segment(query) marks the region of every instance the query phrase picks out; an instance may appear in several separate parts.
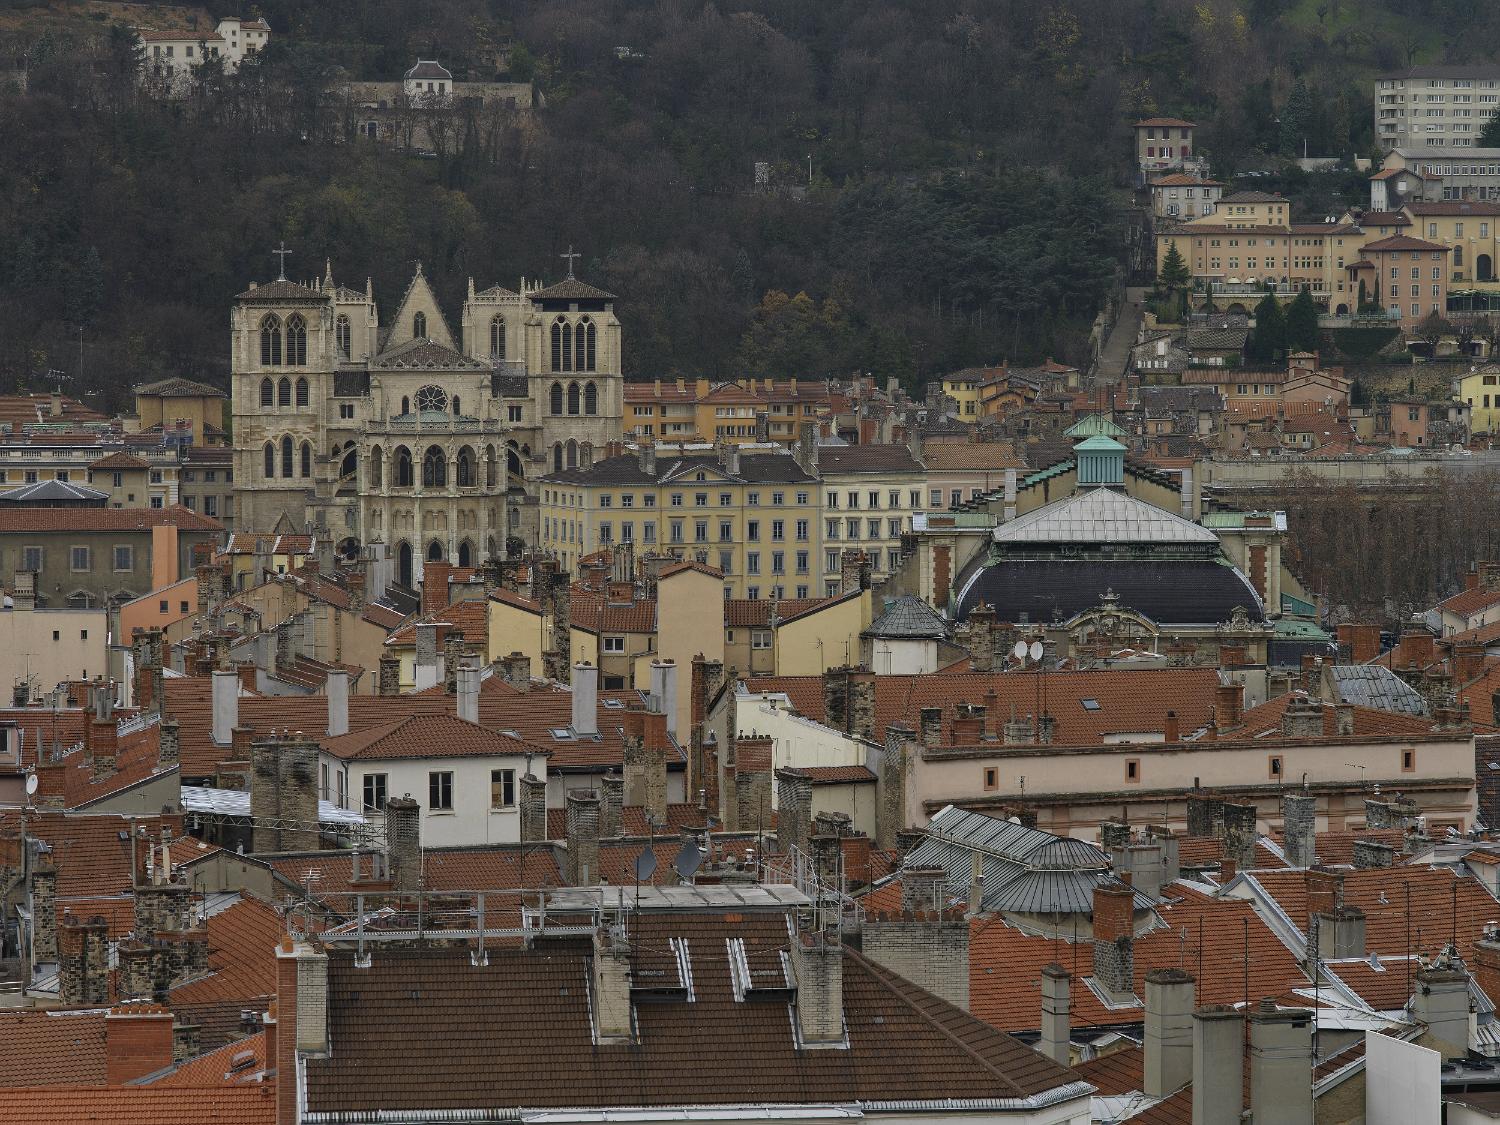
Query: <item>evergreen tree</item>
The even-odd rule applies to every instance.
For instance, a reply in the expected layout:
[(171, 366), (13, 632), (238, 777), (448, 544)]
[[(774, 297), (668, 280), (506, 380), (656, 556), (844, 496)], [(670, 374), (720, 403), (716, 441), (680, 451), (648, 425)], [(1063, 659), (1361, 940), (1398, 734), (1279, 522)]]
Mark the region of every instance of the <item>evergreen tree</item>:
[(1286, 319), (1279, 302), (1274, 294), (1268, 293), (1255, 308), (1255, 326), (1246, 344), (1246, 356), (1257, 363), (1273, 363), (1285, 352), (1287, 344), (1287, 328)]
[(1475, 143), (1480, 147), (1500, 147), (1500, 113), (1496, 113), (1487, 120), (1479, 138)]
[(1302, 156), (1304, 139), (1308, 136), (1314, 115), (1314, 108), (1311, 96), (1303, 79), (1299, 77), (1294, 84), (1288, 99), (1280, 114), (1280, 147), (1283, 154), (1294, 157)]
[(1304, 285), (1286, 312), (1286, 345), (1290, 351), (1317, 351), (1320, 343), (1317, 309), (1313, 301), (1309, 287)]
[(1186, 290), (1192, 282), (1191, 272), (1174, 242), (1169, 247), (1158, 273), (1158, 286), (1169, 295), (1179, 290)]

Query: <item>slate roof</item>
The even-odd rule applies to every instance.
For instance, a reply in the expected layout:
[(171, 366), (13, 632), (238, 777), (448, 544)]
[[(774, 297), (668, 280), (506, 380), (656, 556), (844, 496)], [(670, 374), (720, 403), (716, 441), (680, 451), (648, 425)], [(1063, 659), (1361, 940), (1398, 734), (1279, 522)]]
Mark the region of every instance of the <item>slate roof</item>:
[(418, 62), (403, 75), (406, 80), (426, 79), (452, 79), (452, 73), (435, 60), (418, 60)]
[(903, 444), (864, 444), (858, 445), (819, 447), (818, 462), (820, 474), (825, 477), (831, 474), (858, 473), (920, 473), (924, 467), (913, 458), (908, 447)]
[[(725, 478), (729, 476), (716, 453), (677, 455), (657, 453), (655, 475), (643, 471), (635, 453), (595, 461), (591, 467), (568, 469), (548, 474), (541, 479), (551, 482), (606, 486), (666, 484), (700, 467)], [(740, 454), (738, 475), (730, 478), (752, 483), (814, 483), (817, 479), (804, 471), (790, 454), (784, 453)], [(698, 482), (681, 480), (683, 487), (687, 488)]]
[[(307, 1108), (313, 1112), (478, 1108), (496, 1106), (577, 1107), (808, 1103), (965, 1098), (1053, 1098), (1087, 1093), (1076, 1074), (842, 947), (842, 990), (849, 1048), (833, 1050), (798, 1050), (786, 1002), (736, 1002), (727, 943), (740, 938), (750, 965), (777, 964), (788, 940), (785, 916), (770, 913), (739, 916), (641, 915), (633, 925), (637, 971), (677, 972), (671, 938), (686, 945), (693, 999), (634, 1004), (639, 1042), (626, 1047), (595, 1046), (590, 1014), (590, 950), (582, 942), (535, 950), (492, 950), (488, 966), (474, 967), (466, 951), (379, 951), (368, 968), (354, 968), (352, 951), (336, 950), (329, 957), (329, 1032), (339, 1051), (307, 1063)], [(705, 1044), (733, 1044), (713, 1053), (713, 1082), (704, 1082)]]
[(480, 368), (484, 365), (454, 350), (423, 338), (408, 341), (379, 355), (373, 362), (373, 367), (391, 370), (460, 370)]
[(948, 624), (927, 602), (914, 595), (904, 595), (893, 600), (871, 623), (862, 635), (872, 637), (896, 639), (946, 639), (949, 632)]
[(82, 502), (97, 503), (108, 500), (108, 493), (86, 485), (53, 479), (30, 483), (0, 493), (0, 503), (12, 505), (28, 505), (45, 506), (49, 504)]
[(995, 542), (1002, 545), (1068, 543), (1158, 543), (1217, 544), (1218, 538), (1212, 531), (1125, 493), (1105, 488), (1093, 488), (1036, 509), (997, 527), (993, 534)]
[(1241, 191), (1222, 197), (1222, 203), (1257, 203), (1286, 202), (1286, 198), (1278, 194), (1255, 191)]
[(616, 295), (570, 277), (549, 287), (530, 293), (529, 296), (533, 301), (540, 300), (614, 300)]
[(134, 394), (158, 397), (227, 397), (223, 390), (206, 384), (179, 377), (174, 377), (134, 387)]
[(1388, 711), (1419, 715), (1427, 714), (1426, 703), (1421, 694), (1383, 665), (1335, 665), (1332, 669), (1335, 688), (1340, 699), (1347, 702)]
[(1248, 329), (1229, 327), (1206, 327), (1204, 328), (1191, 328), (1187, 335), (1187, 345), (1190, 350), (1205, 350), (1238, 351), (1244, 348), (1248, 335)]
[(1038, 560), (1006, 560), (981, 568), (962, 590), (956, 616), (962, 621), (981, 600), (994, 608), (1001, 622), (1047, 623), (1098, 607), (1107, 591), (1116, 594), (1120, 607), (1133, 609), (1159, 624), (1212, 624), (1229, 620), (1234, 609), (1244, 607), (1251, 621), (1264, 621), (1264, 609), (1244, 574), (1224, 563), (1202, 559), (1105, 561), (1070, 559)]
[(237, 300), (247, 303), (294, 301), (323, 303), (327, 299), (325, 294), (285, 279), (278, 279), (249, 289), (237, 295)]

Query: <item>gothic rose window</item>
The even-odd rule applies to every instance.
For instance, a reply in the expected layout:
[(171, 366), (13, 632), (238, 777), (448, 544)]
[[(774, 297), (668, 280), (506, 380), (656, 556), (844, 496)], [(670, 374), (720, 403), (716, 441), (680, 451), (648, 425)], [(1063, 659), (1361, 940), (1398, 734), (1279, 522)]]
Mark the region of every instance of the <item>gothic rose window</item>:
[(418, 411), (430, 411), (445, 412), (447, 403), (447, 396), (440, 387), (433, 385), (428, 385), (420, 388), (416, 393), (415, 399)]

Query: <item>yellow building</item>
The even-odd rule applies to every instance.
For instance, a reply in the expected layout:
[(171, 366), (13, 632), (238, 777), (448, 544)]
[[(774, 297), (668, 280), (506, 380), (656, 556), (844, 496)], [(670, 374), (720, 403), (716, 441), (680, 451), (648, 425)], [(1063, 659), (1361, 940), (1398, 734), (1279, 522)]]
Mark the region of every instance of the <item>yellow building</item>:
[(626, 383), (624, 426), (627, 436), (643, 441), (692, 442), (696, 441), (741, 444), (774, 441), (789, 445), (796, 439), (800, 423), (824, 420), (832, 415), (833, 397), (827, 380), (748, 379), (714, 384), (708, 380), (658, 380)]
[(943, 395), (955, 401), (958, 417), (969, 420), (978, 420), (982, 390), (986, 382), (1006, 373), (1004, 367), (983, 368), (977, 367), (963, 369), (944, 377), (941, 384)]
[(809, 598), (818, 589), (822, 536), (819, 480), (787, 451), (741, 451), (738, 446), (642, 446), (635, 451), (546, 475), (539, 479), (540, 546), (554, 555), (563, 569), (574, 569), (579, 559), (603, 547), (629, 544), (637, 554), (664, 554), (716, 568), (723, 574), (728, 597)]
[(1405, 234), (1446, 245), (1451, 249), (1448, 278), (1451, 286), (1457, 284), (1494, 283), (1496, 279), (1497, 241), (1500, 237), (1500, 203), (1454, 200), (1448, 201), (1408, 203), (1403, 209), (1413, 222)]
[(1500, 424), (1500, 365), (1488, 364), (1461, 378), (1459, 385), (1459, 398), (1471, 407), (1471, 433), (1484, 433), (1495, 435)]
[(211, 386), (182, 378), (171, 378), (137, 387), (134, 391), (139, 432), (168, 432), (190, 435), (194, 444), (205, 445), (226, 444), (225, 411), (228, 399), (224, 392)]

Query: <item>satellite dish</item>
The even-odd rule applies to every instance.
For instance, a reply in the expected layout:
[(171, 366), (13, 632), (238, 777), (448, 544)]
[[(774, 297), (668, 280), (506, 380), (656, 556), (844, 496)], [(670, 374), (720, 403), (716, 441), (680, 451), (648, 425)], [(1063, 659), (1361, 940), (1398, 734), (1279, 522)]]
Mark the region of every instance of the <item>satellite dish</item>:
[(1043, 644), (1039, 641), (1033, 641), (1030, 646), (1029, 651), (1030, 658), (1034, 661), (1040, 661), (1043, 657), (1045, 651)]
[(693, 842), (689, 841), (683, 847), (673, 862), (673, 867), (679, 876), (685, 879), (690, 879), (702, 864), (704, 856), (700, 848)]
[(34, 795), (39, 787), (38, 777), (34, 772), (27, 776), (25, 784), (25, 790), (28, 796)]
[(657, 869), (657, 860), (653, 850), (647, 848), (640, 853), (634, 861), (634, 871), (637, 881), (644, 882), (649, 882)]
[(1017, 641), (1013, 649), (1013, 654), (1016, 659), (1022, 661), (1026, 659), (1028, 649), (1025, 641)]

